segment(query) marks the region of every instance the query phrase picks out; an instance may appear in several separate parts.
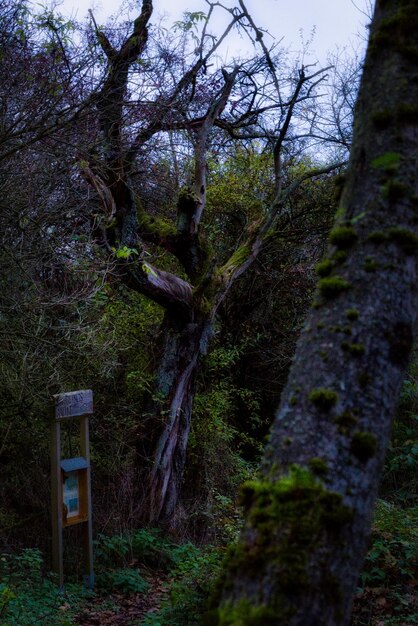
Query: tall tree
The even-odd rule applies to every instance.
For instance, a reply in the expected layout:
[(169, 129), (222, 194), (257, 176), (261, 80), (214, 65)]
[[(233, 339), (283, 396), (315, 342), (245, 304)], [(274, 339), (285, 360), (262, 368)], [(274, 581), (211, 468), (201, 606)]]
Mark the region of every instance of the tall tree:
[[(216, 40), (207, 34), (207, 24), (218, 3), (208, 3), (209, 9), (192, 64), (177, 76), (170, 65), (171, 77), (147, 87), (148, 103), (139, 97), (137, 101), (130, 101), (128, 92), (132, 83), (143, 81), (149, 66), (143, 58), (149, 39), (149, 23), (153, 8), (151, 0), (143, 0), (141, 13), (134, 23), (133, 30), (122, 43), (115, 46), (101, 29), (94, 28), (107, 62), (102, 87), (95, 100), (99, 129), (95, 147), (86, 149), (80, 162), (84, 177), (95, 190), (102, 207), (101, 225), (96, 228), (97, 242), (115, 261), (115, 270), (127, 286), (161, 305), (165, 310), (165, 341), (154, 394), (148, 413), (155, 417), (148, 431), (159, 430), (149, 475), (147, 508), (150, 519), (172, 521), (179, 495), (190, 428), (196, 370), (201, 356), (207, 349), (217, 311), (235, 282), (251, 265), (278, 224), (290, 195), (307, 179), (334, 170), (339, 164), (306, 170), (289, 184), (286, 180), (284, 162), (288, 144), (297, 134), (292, 126), (299, 112), (314, 102), (317, 86), (325, 77), (325, 70), (300, 67), (283, 80), (278, 78), (270, 51), (262, 44), (262, 58), (209, 72), (209, 62), (232, 27), (238, 24), (250, 31), (262, 42), (263, 33), (255, 26), (242, 0), (230, 14), (231, 20), (223, 35)], [(274, 200), (262, 220), (241, 236), (241, 243), (226, 262), (222, 262), (210, 251), (201, 229), (207, 194), (207, 154), (216, 131), (237, 141), (263, 137), (270, 144), (274, 162)], [(186, 132), (193, 149), (193, 163), (190, 184), (179, 192), (172, 220), (161, 219), (155, 207), (145, 207), (141, 200), (141, 186), (134, 182), (138, 177), (138, 158), (151, 138), (172, 133)], [(147, 256), (146, 245), (157, 246), (176, 260), (178, 271), (162, 269)], [(277, 113), (274, 129), (263, 129), (262, 115), (266, 124), (273, 111)], [(187, 26), (193, 25), (200, 14), (190, 14)]]
[(240, 497), (246, 513), (246, 523), (237, 546), (231, 551), (219, 589), (219, 606), (208, 621), (223, 626), (285, 624), (289, 626), (345, 625), (349, 623), (352, 598), (366, 546), (372, 512), (399, 392), (413, 343), (418, 301), (416, 283), (418, 238), (417, 233), (418, 98), (416, 33), (418, 26), (418, 3), (414, 0), (377, 0), (357, 106), (351, 159), (335, 227), (330, 232), (328, 256), (318, 266), (319, 281), (316, 300), (300, 338), (288, 382), (278, 410), (263, 463), (260, 479), (243, 485)]

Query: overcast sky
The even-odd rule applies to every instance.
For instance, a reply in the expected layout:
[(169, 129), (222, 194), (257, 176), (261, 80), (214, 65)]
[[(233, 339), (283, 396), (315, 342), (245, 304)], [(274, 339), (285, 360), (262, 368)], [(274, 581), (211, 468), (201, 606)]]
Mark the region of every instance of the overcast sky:
[[(315, 28), (315, 35), (310, 48), (311, 54), (321, 62), (325, 62), (327, 51), (335, 51), (335, 47), (351, 49), (361, 47), (361, 38), (366, 36), (365, 26), (369, 21), (364, 13), (368, 11), (370, 0), (246, 0), (246, 5), (258, 25), (267, 29), (277, 39), (284, 37), (282, 45), (296, 51), (301, 49), (302, 42), (310, 39), (312, 28)], [(93, 8), (96, 19), (99, 23), (103, 23), (122, 6), (122, 1), (114, 0), (62, 0), (59, 7), (61, 12), (81, 20), (86, 16), (89, 8)], [(207, 5), (204, 0), (154, 0), (154, 10), (153, 21), (163, 14), (167, 14), (166, 28), (172, 26), (173, 22), (181, 18), (184, 11), (206, 11)], [(230, 52), (234, 54), (244, 50), (247, 44), (237, 37), (230, 44)], [(135, 17), (141, 4), (140, 0), (129, 0), (123, 4), (131, 7), (129, 14), (131, 18)], [(231, 0), (226, 0), (225, 3), (231, 5)]]

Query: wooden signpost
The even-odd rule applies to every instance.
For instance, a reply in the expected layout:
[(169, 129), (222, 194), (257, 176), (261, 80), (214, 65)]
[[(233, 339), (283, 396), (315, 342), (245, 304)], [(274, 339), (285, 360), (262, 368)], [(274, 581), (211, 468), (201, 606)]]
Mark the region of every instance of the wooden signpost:
[[(93, 588), (94, 582), (92, 528), (91, 491), (89, 441), (89, 427), (88, 420), (93, 411), (93, 390), (82, 390), (73, 392), (54, 395), (54, 417), (52, 425), (51, 450), (51, 488), (52, 534), (52, 570), (58, 574), (60, 588), (63, 587), (64, 578), (63, 567), (63, 528), (78, 524), (82, 524), (85, 572), (84, 583), (88, 588)], [(64, 421), (79, 419), (80, 456), (67, 459), (61, 459), (61, 425)]]

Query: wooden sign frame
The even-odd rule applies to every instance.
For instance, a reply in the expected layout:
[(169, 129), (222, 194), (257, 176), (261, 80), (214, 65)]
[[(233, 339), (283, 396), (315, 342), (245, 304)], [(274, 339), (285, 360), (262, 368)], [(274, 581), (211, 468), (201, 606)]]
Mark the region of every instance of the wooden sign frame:
[[(63, 556), (63, 528), (77, 524), (82, 524), (85, 575), (84, 576), (84, 585), (92, 589), (94, 585), (93, 552), (90, 461), (89, 440), (89, 417), (93, 412), (93, 390), (80, 390), (73, 392), (58, 394), (54, 396), (54, 414), (52, 422), (51, 443), (51, 502), (52, 524), (52, 570), (57, 573), (60, 587), (64, 585)], [(79, 419), (80, 456), (72, 459), (61, 459), (61, 425), (63, 420)], [(70, 517), (64, 508), (64, 486), (66, 478), (72, 472), (77, 473), (77, 480), (78, 514)]]

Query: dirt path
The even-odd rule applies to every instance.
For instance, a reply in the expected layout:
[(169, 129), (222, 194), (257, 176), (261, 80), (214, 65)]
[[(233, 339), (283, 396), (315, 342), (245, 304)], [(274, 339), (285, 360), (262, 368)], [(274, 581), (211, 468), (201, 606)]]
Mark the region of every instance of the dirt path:
[(100, 594), (90, 600), (89, 605), (76, 618), (76, 623), (80, 626), (138, 626), (147, 613), (155, 612), (160, 608), (161, 602), (167, 593), (165, 584), (167, 579), (165, 575), (158, 573), (146, 579), (150, 585), (148, 590), (144, 593), (129, 594), (115, 593), (104, 595)]

